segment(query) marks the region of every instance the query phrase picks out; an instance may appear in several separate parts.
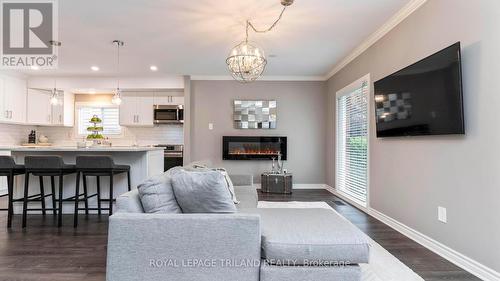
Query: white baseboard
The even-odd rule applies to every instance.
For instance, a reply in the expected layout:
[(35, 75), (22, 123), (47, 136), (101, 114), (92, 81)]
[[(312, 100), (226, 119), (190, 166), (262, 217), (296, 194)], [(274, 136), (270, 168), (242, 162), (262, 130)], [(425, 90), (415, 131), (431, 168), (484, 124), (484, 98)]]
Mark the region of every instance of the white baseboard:
[[(293, 189), (325, 189), (326, 184), (293, 184)], [(254, 186), (255, 187), (258, 189), (261, 189), (261, 184), (259, 183), (255, 183)]]
[[(388, 216), (372, 208), (365, 208), (354, 203), (355, 206), (364, 212), (375, 218), (416, 242), (435, 253), (463, 269), (483, 280), (488, 281), (500, 281), (500, 273), (466, 256), (435, 240)], [(353, 202), (341, 194), (338, 193), (335, 189), (330, 186), (326, 186), (325, 189), (326, 189), (335, 195), (352, 204)]]

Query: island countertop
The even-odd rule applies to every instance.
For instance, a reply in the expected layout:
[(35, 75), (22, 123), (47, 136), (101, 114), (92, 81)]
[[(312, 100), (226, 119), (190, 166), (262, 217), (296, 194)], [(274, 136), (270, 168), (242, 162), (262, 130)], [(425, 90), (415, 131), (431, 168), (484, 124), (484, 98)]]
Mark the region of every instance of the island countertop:
[(0, 146), (0, 150), (4, 150), (14, 152), (136, 152), (159, 151), (165, 149), (160, 147), (140, 146), (109, 146), (97, 147), (79, 148), (75, 146), (38, 146), (34, 147), (26, 146)]

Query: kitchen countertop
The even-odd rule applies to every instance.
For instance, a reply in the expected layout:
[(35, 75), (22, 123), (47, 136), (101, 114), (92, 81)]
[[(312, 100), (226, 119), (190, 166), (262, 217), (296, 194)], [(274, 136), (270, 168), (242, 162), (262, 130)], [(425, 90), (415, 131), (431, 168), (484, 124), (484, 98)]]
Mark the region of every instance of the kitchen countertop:
[(140, 152), (155, 151), (159, 150), (163, 151), (165, 149), (161, 147), (139, 146), (122, 146), (100, 147), (78, 148), (75, 146), (48, 146), (44, 147), (12, 146), (0, 146), (0, 150), (5, 150), (15, 152), (53, 152), (98, 152), (102, 151), (107, 152)]

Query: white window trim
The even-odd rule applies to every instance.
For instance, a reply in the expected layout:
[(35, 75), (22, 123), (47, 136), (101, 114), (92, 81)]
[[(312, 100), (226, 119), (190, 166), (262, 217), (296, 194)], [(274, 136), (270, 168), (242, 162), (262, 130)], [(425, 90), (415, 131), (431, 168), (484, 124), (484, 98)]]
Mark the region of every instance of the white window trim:
[[(74, 135), (78, 138), (82, 138), (87, 136), (89, 134), (79, 134), (79, 126), (78, 122), (79, 122), (80, 109), (83, 107), (92, 107), (113, 108), (119, 108), (119, 106), (112, 104), (107, 103), (85, 102), (75, 102), (75, 118)], [(106, 135), (104, 136), (108, 138), (111, 139), (123, 138), (124, 136), (124, 127), (121, 127), (121, 133), (117, 135)]]
[[(364, 76), (353, 82), (340, 90), (336, 92), (336, 95), (334, 103), (335, 109), (335, 123), (334, 121), (336, 136), (335, 134), (334, 143), (335, 155), (337, 155), (337, 137), (339, 133), (338, 131), (339, 129), (337, 125), (337, 106), (338, 98), (342, 96), (347, 95), (358, 89), (363, 86), (363, 82), (367, 82), (367, 99), (368, 103), (367, 108), (367, 133), (367, 181), (366, 202), (362, 202), (340, 190), (335, 184), (335, 188), (336, 192), (356, 204), (368, 209), (370, 208), (370, 172), (371, 168), (370, 159), (371, 126), (370, 126), (372, 117), (371, 115), (372, 111), (371, 107), (372, 101), (372, 90), (371, 77), (370, 72)], [(337, 156), (335, 156), (335, 177), (337, 174)], [(335, 183), (337, 184), (337, 179), (335, 179)]]

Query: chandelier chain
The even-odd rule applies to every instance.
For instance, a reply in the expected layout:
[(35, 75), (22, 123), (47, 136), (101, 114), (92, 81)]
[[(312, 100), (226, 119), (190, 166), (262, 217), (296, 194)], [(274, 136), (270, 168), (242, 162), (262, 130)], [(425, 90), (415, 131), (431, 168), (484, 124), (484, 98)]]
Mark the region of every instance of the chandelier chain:
[(279, 22), (281, 20), (284, 13), (287, 7), (288, 6), (284, 6), (281, 11), (278, 17), (269, 28), (261, 30), (257, 29), (248, 19), (246, 22), (246, 37), (245, 41), (248, 42), (249, 32), (249, 28), (251, 28), (254, 32), (259, 33), (265, 33), (271, 31)]

